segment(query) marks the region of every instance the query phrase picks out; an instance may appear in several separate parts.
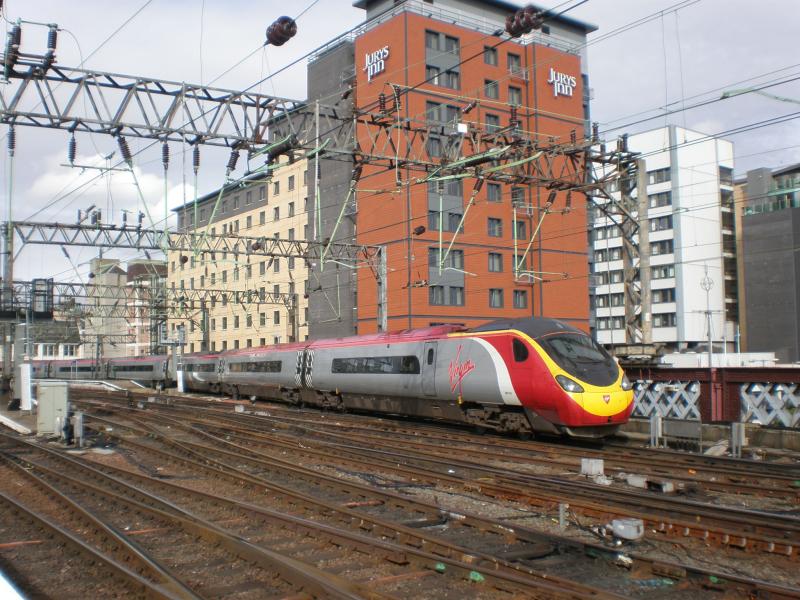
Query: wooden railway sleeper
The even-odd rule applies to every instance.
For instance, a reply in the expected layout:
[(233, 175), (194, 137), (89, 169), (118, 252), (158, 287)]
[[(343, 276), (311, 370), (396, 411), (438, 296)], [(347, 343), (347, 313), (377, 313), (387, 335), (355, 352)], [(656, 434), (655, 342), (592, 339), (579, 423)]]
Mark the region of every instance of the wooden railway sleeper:
[[(270, 554), (275, 554), (270, 551), (245, 542), (193, 515), (185, 514), (175, 506), (180, 515), (146, 505), (123, 494), (102, 489), (93, 484), (67, 476), (47, 467), (32, 463), (35, 468), (47, 470), (52, 476), (96, 492), (134, 509), (183, 523), (182, 527), (207, 540), (221, 542), (228, 547), (232, 545), (239, 551), (245, 550), (244, 557), (258, 563), (253, 553), (260, 551)], [(546, 581), (542, 579), (527, 579), (515, 573), (483, 571), (483, 577), (500, 589), (506, 589), (518, 593), (522, 589), (536, 588), (541, 586), (541, 590), (556, 597), (565, 596), (618, 598), (618, 596), (581, 585), (548, 577)], [(416, 551), (388, 542), (364, 538), (354, 538), (363, 553), (372, 554), (377, 548), (389, 562), (400, 565), (409, 564), (408, 552), (413, 552), (416, 558), (432, 569), (437, 562), (446, 561), (448, 570), (457, 572), (461, 576), (468, 579), (476, 566), (450, 557), (423, 551)], [(279, 515), (273, 511), (250, 505), (246, 509), (318, 529), (328, 531), (330, 536), (354, 539), (352, 534), (333, 529), (329, 526), (286, 515)], [(173, 505), (140, 489), (133, 487), (117, 478), (103, 475), (116, 484), (126, 488), (129, 495), (147, 497), (167, 508)], [(59, 457), (89, 472), (103, 473), (91, 467), (67, 457)], [(179, 486), (142, 475), (137, 476), (143, 479), (150, 479), (162, 485)], [(299, 567), (300, 563), (288, 557), (280, 558)], [(186, 488), (182, 488), (188, 493), (207, 494)], [(234, 504), (241, 504), (235, 501), (220, 498), (219, 500)], [(316, 569), (303, 565), (312, 573)], [(572, 588), (567, 593), (565, 587)], [(373, 594), (366, 593), (367, 598)]]

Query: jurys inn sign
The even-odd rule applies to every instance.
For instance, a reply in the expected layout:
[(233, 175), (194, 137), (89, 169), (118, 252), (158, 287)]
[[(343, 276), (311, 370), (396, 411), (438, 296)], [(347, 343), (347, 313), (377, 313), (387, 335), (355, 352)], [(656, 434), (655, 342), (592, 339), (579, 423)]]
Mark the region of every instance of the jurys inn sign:
[(389, 46), (384, 46), (383, 48), (365, 55), (365, 65), (363, 70), (366, 71), (368, 77), (368, 81), (371, 81), (374, 76), (381, 73), (385, 70), (385, 61), (389, 56)]
[(554, 96), (558, 98), (558, 95), (572, 97), (575, 86), (576, 88), (577, 82), (576, 77), (559, 72), (552, 68), (550, 68), (547, 83), (553, 86)]

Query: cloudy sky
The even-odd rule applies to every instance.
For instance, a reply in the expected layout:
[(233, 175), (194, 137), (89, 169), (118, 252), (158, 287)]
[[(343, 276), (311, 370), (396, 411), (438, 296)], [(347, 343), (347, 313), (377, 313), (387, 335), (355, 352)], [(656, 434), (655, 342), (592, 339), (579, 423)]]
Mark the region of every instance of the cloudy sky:
[[(800, 15), (795, 0), (763, 0), (757, 4), (736, 0), (574, 0), (549, 4), (563, 9), (581, 3), (567, 14), (600, 27), (589, 39), (589, 72), (593, 92), (592, 113), (608, 140), (623, 132), (634, 132), (674, 123), (728, 138), (735, 143), (737, 175), (757, 166), (776, 167), (800, 161), (800, 121), (796, 118), (774, 126), (755, 125), (771, 119), (800, 112), (800, 80), (765, 88), (762, 94), (750, 93), (717, 102), (723, 91), (745, 89), (800, 77), (800, 56), (796, 49)], [(244, 89), (364, 20), (364, 12), (351, 6), (351, 0), (301, 0), (297, 2), (226, 0), (78, 0), (4, 0), (6, 18), (55, 23), (65, 30), (59, 36), (57, 55), (59, 64), (76, 67), (84, 59), (87, 68), (180, 81), (209, 83), (231, 89)], [(119, 222), (121, 209), (137, 210), (140, 201), (129, 173), (96, 179), (97, 171), (82, 172), (66, 167), (67, 133), (18, 127), (14, 168), (13, 219), (74, 222), (77, 210), (95, 204)], [(32, 247), (23, 251), (16, 265), (16, 279), (51, 276), (58, 280), (75, 279), (75, 269), (57, 250), (53, 253)], [(157, 147), (136, 157), (137, 176), (154, 220), (164, 219), (164, 182)], [(170, 208), (194, 196), (189, 156), (174, 146), (166, 189)], [(261, 92), (302, 100), (305, 96), (305, 60), (261, 85)], [(290, 7), (290, 17), (311, 6), (298, 20), (299, 35), (284, 46), (262, 49), (265, 27)], [(204, 194), (223, 183), (227, 153), (204, 148), (199, 191)], [(104, 164), (101, 157), (117, 150), (110, 136), (78, 137), (78, 164)], [(42, 51), (46, 29), (25, 26), (22, 50)], [(95, 249), (69, 249), (71, 261), (85, 277), (89, 267), (81, 264), (97, 254)], [(3, 140), (1, 156), (3, 177), (2, 210), (4, 221), (9, 164)], [(146, 145), (131, 139), (133, 151)]]

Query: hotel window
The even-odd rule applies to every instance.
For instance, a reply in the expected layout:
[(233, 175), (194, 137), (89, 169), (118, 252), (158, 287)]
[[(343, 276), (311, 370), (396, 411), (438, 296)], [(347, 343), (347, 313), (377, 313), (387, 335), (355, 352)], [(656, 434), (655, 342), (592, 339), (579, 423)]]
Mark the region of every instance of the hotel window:
[(260, 337), (260, 346), (262, 346), (262, 347), (266, 345), (266, 338), (262, 337), (261, 339)]
[(252, 190), (248, 190), (245, 195), (245, 204), (249, 206), (252, 202)]
[(487, 183), (487, 200), (490, 202), (502, 202), (502, 189), (500, 184), (492, 183)]
[(498, 62), (498, 54), (496, 48), (488, 47), (484, 47), (484, 60), (485, 64), (493, 66), (497, 66)]
[(442, 146), (440, 138), (432, 135), (428, 137), (426, 145), (426, 149), (429, 157), (434, 158), (440, 157), (442, 154)]
[[(458, 231), (463, 234), (464, 230), (463, 224), (461, 224), (462, 214), (457, 212), (444, 212), (444, 219), (441, 225), (442, 231), (453, 232)], [(428, 229), (438, 231), (440, 227), (440, 215), (439, 211), (429, 211), (428, 216)], [(460, 223), (461, 227), (459, 230), (459, 225)]]
[(262, 201), (266, 199), (266, 186), (260, 186), (259, 189), (259, 201)]
[(280, 259), (275, 257), (273, 265), (273, 272), (275, 273), (279, 273), (280, 271)]
[(491, 237), (502, 237), (503, 234), (502, 229), (502, 220), (498, 218), (493, 218), (489, 217), (488, 220), (488, 235)]
[(228, 205), (227, 200), (223, 200), (221, 206), (221, 212), (222, 214), (226, 213), (228, 209)]
[(490, 114), (487, 113), (485, 117), (486, 119), (486, 129), (488, 133), (492, 133), (498, 131), (500, 128), (500, 119), (498, 115)]
[(515, 206), (519, 208), (525, 208), (526, 202), (526, 189), (522, 187), (512, 187), (511, 194), (512, 206)]
[(507, 56), (507, 61), (508, 71), (514, 75), (523, 76), (523, 73), (521, 65), (521, 59), (520, 55), (509, 53)]
[(460, 46), (459, 39), (451, 36), (444, 36), (444, 48), (445, 52), (458, 56), (460, 53)]
[(222, 328), (223, 330), (227, 330), (227, 317), (223, 317), (222, 320)]
[(240, 322), (240, 317), (237, 315), (235, 315), (234, 318), (234, 328), (237, 329), (239, 328)]
[(280, 220), (280, 208), (278, 207), (274, 207), (273, 212), (273, 221), (277, 221)]
[(460, 89), (460, 74), (458, 71), (448, 70), (439, 74), (439, 82), (437, 85), (451, 89)]
[(499, 99), (499, 89), (498, 82), (493, 80), (485, 80), (484, 87), (484, 94), (487, 98), (494, 99)]
[(440, 38), (439, 33), (431, 31), (426, 31), (425, 36), (426, 48), (433, 50), (439, 50), (440, 48), (439, 42)]
[(273, 181), (273, 196), (278, 195), (279, 195), (280, 191), (280, 183), (279, 181), (275, 181), (274, 183)]
[(495, 288), (489, 289), (489, 306), (492, 308), (502, 308), (504, 303), (503, 300), (503, 289)]
[(521, 89), (513, 86), (509, 86), (508, 91), (508, 98), (509, 104), (516, 106), (522, 105), (522, 93)]
[(249, 229), (252, 227), (252, 216), (247, 216), (246, 219), (246, 228)]
[(293, 191), (295, 188), (295, 177), (296, 176), (292, 175), (288, 177), (288, 191)]
[[(464, 266), (464, 257), (463, 250), (451, 250), (446, 256), (441, 268), (449, 268), (463, 270)], [(438, 269), (440, 253), (439, 248), (429, 248), (429, 268)]]
[(288, 231), (288, 239), (292, 241), (295, 240), (295, 230), (294, 228), (290, 228)]
[(278, 311), (274, 311), (273, 316), (273, 321), (275, 325), (280, 324), (280, 312)]
[(528, 307), (527, 290), (514, 290), (513, 295), (513, 302), (514, 308), (520, 309), (524, 309)]
[(516, 237), (519, 239), (527, 239), (527, 229), (525, 221), (515, 220), (516, 232)]
[(290, 217), (294, 217), (295, 215), (295, 203), (291, 201), (288, 205), (288, 216)]
[(264, 261), (262, 261), (259, 266), (259, 274), (260, 276), (264, 276), (266, 272), (266, 262)]
[(259, 318), (260, 326), (266, 326), (266, 313), (260, 313)]
[(239, 207), (239, 197), (240, 196), (236, 195), (233, 200), (233, 210), (237, 210)]
[(303, 171), (303, 185), (307, 185), (308, 181), (308, 171), (307, 169)]
[(503, 267), (502, 254), (490, 252), (488, 255), (488, 268), (489, 272), (503, 272)]

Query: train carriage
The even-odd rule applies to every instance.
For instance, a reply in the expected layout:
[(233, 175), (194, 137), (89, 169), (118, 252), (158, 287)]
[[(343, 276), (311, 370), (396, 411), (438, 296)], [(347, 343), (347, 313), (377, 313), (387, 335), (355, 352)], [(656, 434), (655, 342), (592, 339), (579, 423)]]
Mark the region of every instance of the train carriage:
[(70, 360), (34, 361), (34, 364), (39, 363), (43, 363), (47, 366), (42, 369), (45, 374), (41, 376), (53, 379), (82, 380), (104, 379), (107, 375), (105, 364), (101, 362), (98, 364), (95, 360), (89, 359), (74, 359)]
[(136, 381), (159, 389), (171, 386), (171, 377), (169, 363), (169, 357), (165, 355), (155, 355), (157, 356), (130, 358), (117, 358), (106, 360), (107, 377), (111, 379)]
[(267, 399), (275, 399), (293, 402), (298, 401), (297, 360), (298, 354), (303, 352), (304, 344), (287, 344), (268, 349), (251, 349), (229, 352), (224, 355), (224, 364), (221, 372), (222, 390), (235, 397), (244, 396)]
[(220, 389), (220, 356), (216, 354), (194, 354), (184, 356), (182, 360), (182, 368), (184, 387), (186, 391), (219, 393)]

